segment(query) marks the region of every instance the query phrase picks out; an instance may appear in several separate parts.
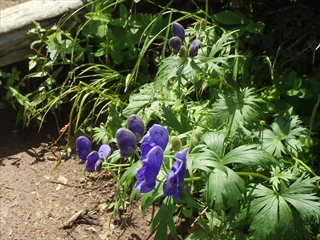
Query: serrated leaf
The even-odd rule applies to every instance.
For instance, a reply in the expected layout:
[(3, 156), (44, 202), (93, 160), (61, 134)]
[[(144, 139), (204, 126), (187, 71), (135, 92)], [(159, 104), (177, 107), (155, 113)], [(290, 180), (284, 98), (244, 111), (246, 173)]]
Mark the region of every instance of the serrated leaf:
[(206, 183), (204, 196), (206, 200), (217, 212), (224, 211), (231, 208), (234, 211), (238, 211), (240, 207), (240, 202), (243, 198), (243, 194), (245, 191), (245, 185), (243, 179), (240, 177), (233, 171), (229, 168), (226, 167), (227, 173), (224, 172), (218, 169), (214, 169), (210, 175), (208, 180)]
[(266, 128), (263, 132), (263, 140), (262, 145), (265, 150), (271, 154), (276, 157), (281, 157), (282, 153), (287, 153), (287, 151), (295, 156), (302, 151), (300, 140), (298, 140), (300, 136), (306, 136), (306, 129), (301, 126), (301, 120), (299, 120), (298, 116), (293, 116), (288, 120), (284, 120), (286, 119), (280, 118), (276, 119), (271, 125), (272, 131)]
[(219, 94), (219, 98), (217, 100), (214, 104), (211, 111), (212, 117), (219, 125), (224, 123), (228, 120), (230, 135), (233, 136), (238, 128), (248, 131), (245, 127), (249, 123), (253, 123), (257, 121), (258, 111), (260, 99), (252, 88), (250, 89), (246, 88), (241, 92), (227, 92), (223, 94)]
[(264, 166), (271, 164), (278, 164), (276, 160), (273, 157), (273, 156), (266, 152), (267, 151), (257, 149), (257, 145), (242, 145), (232, 150), (225, 155), (222, 160), (222, 163), (226, 165), (226, 164), (239, 163), (244, 164), (250, 166)]
[(106, 128), (102, 125), (98, 126), (100, 127), (96, 127), (92, 129), (94, 133), (93, 136), (93, 142), (101, 142), (103, 144), (107, 144), (108, 142), (108, 132)]
[(205, 143), (212, 151), (216, 153), (219, 158), (221, 160), (224, 153), (225, 147), (225, 133), (223, 132), (206, 132), (203, 136), (203, 140)]
[(125, 117), (129, 117), (132, 114), (136, 114), (142, 109), (150, 103), (152, 99), (152, 97), (151, 95), (154, 90), (153, 89), (153, 85), (149, 84), (142, 86), (141, 88), (139, 92), (139, 93), (132, 94), (129, 99), (129, 105), (123, 110), (123, 114)]
[[(320, 179), (318, 178), (309, 179), (311, 178), (304, 179), (304, 175), (303, 175), (293, 183), (287, 187), (281, 179), (281, 182), (279, 192), (273, 190), (266, 187), (261, 184), (258, 184), (252, 188), (252, 200), (249, 207), (250, 214), (253, 220), (250, 229), (253, 235), (254, 239), (268, 239), (276, 236), (279, 239), (304, 232), (304, 227), (301, 223), (301, 221), (296, 221), (297, 218), (302, 218), (306, 223), (312, 221), (317, 224), (319, 223), (320, 215), (320, 206), (319, 197), (314, 195), (316, 194), (310, 192), (315, 189), (314, 182)], [(295, 216), (297, 211), (301, 215)]]
[(255, 239), (267, 239), (272, 233), (274, 234), (278, 229), (283, 228), (292, 228), (288, 222), (292, 222), (292, 213), (290, 208), (283, 198), (275, 193), (273, 190), (269, 189), (259, 183), (254, 190), (252, 195), (255, 199), (251, 203), (250, 213), (253, 218), (252, 224), (250, 226), (250, 231), (253, 231), (253, 235)]
[[(206, 172), (209, 172), (213, 169), (211, 168), (215, 168), (219, 169), (224, 172), (227, 173), (227, 171), (225, 167), (222, 163), (219, 163), (220, 159), (215, 152), (212, 151), (208, 149), (206, 149), (195, 148), (192, 152), (188, 154), (187, 159), (187, 168), (191, 178), (194, 174), (192, 173), (194, 169), (198, 169), (202, 170)], [(203, 147), (203, 144), (198, 147)], [(200, 152), (196, 150), (200, 149)]]

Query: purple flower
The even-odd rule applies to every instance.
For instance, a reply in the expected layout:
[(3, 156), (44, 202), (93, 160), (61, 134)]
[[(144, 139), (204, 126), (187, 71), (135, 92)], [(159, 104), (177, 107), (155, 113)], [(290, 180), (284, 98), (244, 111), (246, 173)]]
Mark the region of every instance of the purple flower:
[(159, 146), (154, 146), (147, 154), (145, 159), (142, 160), (142, 166), (137, 172), (136, 177), (137, 181), (135, 185), (134, 184), (134, 188), (139, 189), (141, 194), (146, 193), (150, 191), (155, 187), (156, 183), (156, 178), (160, 170), (163, 158), (163, 151), (161, 147)]
[(174, 22), (172, 25), (172, 30), (171, 28), (173, 36), (177, 36), (178, 37), (183, 41), (185, 37), (185, 32), (184, 28), (181, 24), (177, 23)]
[(99, 159), (103, 159), (102, 160), (109, 157), (111, 154), (111, 149), (109, 145), (108, 144), (105, 144), (101, 145), (98, 151), (99, 157)]
[(188, 147), (175, 154), (175, 161), (170, 171), (167, 176), (167, 179), (163, 186), (164, 195), (167, 196), (173, 196), (175, 203), (176, 201), (177, 203), (181, 196), (182, 192), (182, 185), (184, 181), (184, 175), (186, 171), (186, 155), (188, 151)]
[(87, 159), (86, 164), (86, 171), (89, 172), (99, 171), (100, 170), (102, 166), (103, 160), (111, 155), (111, 149), (109, 145), (105, 144), (104, 144), (102, 145), (101, 145), (98, 151), (99, 152), (95, 151), (90, 152), (86, 159)]
[(127, 128), (131, 131), (133, 132), (136, 137), (136, 140), (137, 142), (141, 140), (144, 133), (144, 124), (140, 117), (136, 116), (138, 115), (131, 114), (133, 115), (130, 115), (127, 121)]
[(141, 143), (142, 143), (140, 147), (141, 153), (141, 159), (143, 160), (147, 155), (147, 154), (153, 147), (158, 146), (164, 151), (168, 143), (169, 139), (169, 135), (167, 129), (162, 126), (158, 124), (154, 124), (148, 131), (145, 136), (144, 136), (140, 142)]
[(171, 38), (170, 37), (169, 42), (170, 49), (173, 53), (177, 54), (175, 53), (178, 53), (181, 48), (182, 44), (182, 42), (180, 38), (176, 36), (175, 36)]
[(90, 151), (91, 147), (91, 143), (89, 139), (85, 136), (79, 136), (76, 140), (76, 147), (77, 155), (79, 159), (79, 162), (85, 162), (88, 155)]
[[(87, 157), (86, 165), (85, 168), (87, 172), (92, 172), (100, 170), (96, 168), (96, 163), (97, 163), (99, 159), (99, 155), (97, 151), (92, 151), (92, 153), (91, 151)], [(100, 167), (101, 169), (101, 166)]]
[(197, 56), (198, 52), (198, 48), (200, 47), (201, 42), (197, 39), (195, 39), (191, 44), (189, 48), (189, 49), (188, 53), (189, 57), (193, 57)]
[(117, 130), (116, 134), (116, 138), (120, 151), (120, 155), (124, 158), (128, 158), (133, 155), (134, 151), (135, 153), (136, 143), (136, 137), (133, 132), (128, 129), (124, 128), (121, 128)]

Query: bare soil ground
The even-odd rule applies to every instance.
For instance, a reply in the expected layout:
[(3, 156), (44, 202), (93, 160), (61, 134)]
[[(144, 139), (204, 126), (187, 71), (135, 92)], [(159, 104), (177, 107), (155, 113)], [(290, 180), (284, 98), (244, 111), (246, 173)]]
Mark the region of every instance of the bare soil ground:
[(2, 105), (0, 112), (0, 208), (0, 232), (1, 240), (12, 239), (41, 239), (46, 240), (69, 239), (148, 239), (153, 238), (149, 231), (149, 222), (150, 216), (142, 216), (138, 206), (129, 206), (115, 218), (111, 218), (111, 212), (105, 208), (114, 200), (115, 183), (107, 172), (103, 174), (101, 179), (97, 180), (97, 174), (88, 181), (80, 181), (83, 176), (84, 164), (79, 164), (77, 160), (71, 158), (58, 162), (59, 158), (58, 147), (56, 146), (46, 149), (51, 140), (55, 138), (52, 129), (46, 128), (39, 135), (36, 128), (24, 130), (18, 129), (14, 126), (15, 112), (10, 107)]

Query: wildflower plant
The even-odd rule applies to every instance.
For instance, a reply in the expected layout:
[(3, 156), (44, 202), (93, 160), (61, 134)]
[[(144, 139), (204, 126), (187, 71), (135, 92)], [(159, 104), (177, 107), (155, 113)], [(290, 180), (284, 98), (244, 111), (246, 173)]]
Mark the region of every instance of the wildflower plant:
[[(192, 25), (186, 25), (188, 14), (172, 23), (172, 15), (162, 19), (160, 15), (172, 14), (163, 10), (157, 18), (158, 22), (166, 21), (167, 27), (162, 28), (152, 41), (163, 41), (163, 52), (154, 59), (159, 65), (156, 75), (143, 82), (135, 81), (137, 88), (128, 93), (129, 97), (124, 99), (119, 96), (109, 100), (113, 102), (108, 107), (108, 120), (97, 130), (96, 139), (106, 142), (115, 142), (116, 146), (111, 156), (105, 157), (105, 150), (90, 153), (91, 143), (83, 136), (77, 143), (78, 158), (86, 162), (87, 170), (99, 170), (102, 158), (106, 159), (101, 167), (111, 172), (116, 182), (116, 198), (112, 206), (114, 215), (126, 207), (125, 202), (140, 199), (140, 208), (144, 214), (151, 205), (156, 206), (157, 210), (151, 219), (150, 230), (155, 232), (154, 239), (166, 239), (168, 228), (174, 238), (178, 239), (175, 219), (186, 218), (191, 225), (186, 239), (307, 239), (317, 234), (320, 219), (319, 178), (318, 173), (307, 164), (311, 162), (306, 152), (312, 148), (303, 149), (306, 139), (312, 139), (316, 113), (320, 100), (316, 101), (308, 133), (307, 124), (296, 114), (291, 106), (286, 107), (280, 111), (267, 112), (272, 106), (264, 86), (251, 79), (258, 79), (250, 68), (252, 59), (245, 54), (241, 54), (240, 48), (247, 48), (240, 38), (245, 33), (252, 37), (263, 32), (263, 25), (229, 10), (210, 15), (206, 13), (206, 19), (202, 19), (197, 15), (191, 19), (197, 21)], [(141, 59), (137, 63), (135, 70), (129, 73), (122, 86), (126, 92), (139, 76), (138, 70)], [(233, 23), (228, 16), (233, 16), (235, 22), (239, 22), (239, 27), (225, 28), (220, 26)], [(282, 87), (279, 78), (271, 88)], [(286, 97), (296, 92), (286, 89)], [(145, 54), (148, 48), (142, 48), (140, 57)], [(281, 94), (277, 93), (277, 100), (281, 101)], [(144, 46), (152, 46), (149, 40)], [(271, 82), (274, 73), (270, 71)], [(291, 80), (299, 85), (301, 81)], [(118, 104), (119, 97), (123, 101)]]

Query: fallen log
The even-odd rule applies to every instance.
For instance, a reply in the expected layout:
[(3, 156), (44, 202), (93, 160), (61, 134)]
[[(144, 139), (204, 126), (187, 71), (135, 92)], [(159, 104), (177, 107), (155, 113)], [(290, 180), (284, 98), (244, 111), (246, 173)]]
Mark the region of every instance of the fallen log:
[(87, 1), (83, 0), (53, 1), (52, 0), (48, 1), (44, 0), (40, 1), (31, 1), (20, 4), (16, 6), (1, 10), (0, 19), (0, 67), (26, 60), (28, 54), (34, 53), (30, 48), (30, 44), (38, 38), (35, 34), (26, 34), (27, 31), (35, 27), (35, 26), (32, 22), (33, 20), (40, 23), (43, 28), (50, 28), (53, 24), (57, 23), (60, 17), (71, 9), (76, 10), (82, 7)]

